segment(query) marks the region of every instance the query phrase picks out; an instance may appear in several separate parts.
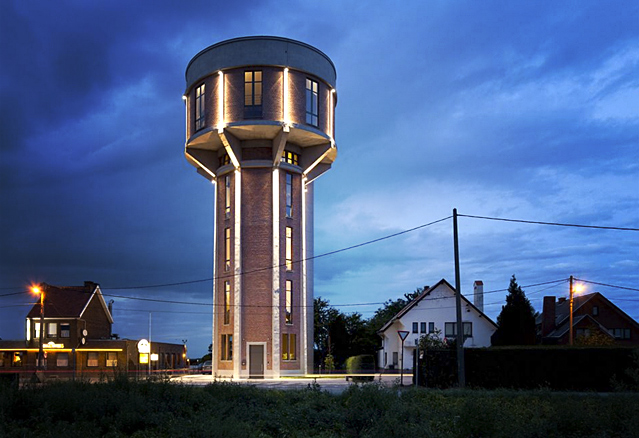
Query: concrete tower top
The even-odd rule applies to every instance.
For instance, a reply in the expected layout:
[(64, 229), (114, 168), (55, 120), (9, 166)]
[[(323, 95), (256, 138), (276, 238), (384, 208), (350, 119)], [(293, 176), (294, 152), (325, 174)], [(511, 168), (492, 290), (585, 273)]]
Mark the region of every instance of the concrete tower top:
[(327, 55), (312, 46), (299, 41), (281, 37), (267, 36), (253, 36), (236, 38), (220, 42), (210, 46), (195, 55), (188, 65), (185, 73), (187, 86), (187, 91), (202, 78), (221, 70), (238, 67), (263, 65), (288, 67), (308, 73), (318, 77), (334, 88), (336, 83), (336, 70), (334, 64)]

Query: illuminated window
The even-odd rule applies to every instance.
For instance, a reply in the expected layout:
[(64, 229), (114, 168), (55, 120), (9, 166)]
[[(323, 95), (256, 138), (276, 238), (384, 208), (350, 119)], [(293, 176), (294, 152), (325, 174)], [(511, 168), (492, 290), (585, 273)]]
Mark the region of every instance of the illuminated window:
[(283, 162), (294, 165), (298, 166), (299, 164), (299, 154), (289, 151), (285, 150), (282, 154), (281, 162)]
[(59, 367), (68, 367), (69, 365), (69, 353), (63, 352), (61, 352), (56, 354), (56, 366)]
[(418, 322), (413, 322), (412, 325), (412, 333), (418, 333)]
[(206, 85), (202, 84), (196, 88), (195, 103), (195, 129), (198, 130), (204, 128), (205, 124), (205, 86)]
[(286, 227), (286, 255), (285, 253), (286, 259), (286, 270), (293, 270), (293, 252), (292, 231), (292, 227)]
[(48, 323), (47, 326), (47, 337), (50, 338), (56, 338), (57, 336), (57, 323)]
[(230, 158), (228, 154), (226, 152), (225, 154), (219, 157), (219, 167), (230, 164)]
[(0, 368), (4, 367), (5, 359), (5, 352), (0, 352)]
[(225, 228), (225, 271), (226, 271), (230, 270), (231, 264), (231, 237), (230, 228)]
[(33, 339), (40, 339), (40, 322), (35, 322), (34, 327), (35, 338)]
[(98, 367), (98, 362), (99, 356), (97, 352), (88, 352), (87, 355), (87, 367)]
[(434, 333), (435, 331), (435, 326), (434, 322), (429, 322), (428, 325), (428, 333)]
[(66, 323), (61, 323), (60, 326), (60, 337), (65, 338), (69, 338), (70, 336), (70, 324)]
[[(446, 322), (445, 325), (445, 337), (453, 337), (457, 335), (457, 329), (456, 331), (457, 324), (453, 322)], [(463, 322), (463, 334), (464, 338), (472, 337), (472, 322)]]
[(231, 361), (233, 358), (233, 335), (229, 334), (221, 334), (221, 343), (220, 360), (225, 361)]
[(296, 334), (292, 333), (287, 335), (286, 333), (282, 335), (282, 360), (296, 360)]
[(426, 333), (426, 322), (421, 322), (420, 325), (420, 333)]
[[(226, 218), (230, 218), (231, 208), (231, 188), (230, 175), (226, 175), (225, 178), (225, 214)], [(228, 155), (225, 156), (228, 157)]]
[(139, 364), (148, 364), (149, 362), (149, 354), (147, 353), (139, 353)]
[(225, 281), (224, 285), (225, 289), (224, 294), (224, 314), (223, 323), (227, 326), (230, 322), (230, 283), (229, 281)]
[(13, 355), (12, 363), (12, 367), (22, 367), (23, 365), (23, 357), (24, 353), (22, 352), (14, 352)]
[(244, 94), (245, 98), (244, 105), (244, 118), (250, 119), (253, 118), (262, 118), (262, 71), (245, 71), (244, 78)]
[(292, 176), (290, 173), (286, 173), (286, 216), (288, 217), (292, 217)]
[(106, 365), (108, 367), (117, 367), (118, 360), (117, 359), (117, 352), (107, 352)]
[(285, 308), (286, 311), (285, 316), (285, 320), (286, 324), (293, 324), (292, 302), (293, 298), (292, 297), (292, 280), (286, 280)]
[(319, 87), (317, 82), (307, 78), (306, 81), (306, 123), (314, 126), (318, 126), (318, 91)]

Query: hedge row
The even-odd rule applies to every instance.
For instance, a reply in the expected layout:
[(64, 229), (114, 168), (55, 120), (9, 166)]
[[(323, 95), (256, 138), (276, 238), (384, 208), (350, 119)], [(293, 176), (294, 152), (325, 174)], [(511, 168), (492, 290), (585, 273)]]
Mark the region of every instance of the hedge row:
[[(556, 390), (601, 391), (609, 391), (624, 388), (636, 388), (639, 383), (635, 380), (639, 367), (639, 350), (627, 348), (529, 347), (502, 347), (482, 349), (465, 349), (466, 384), (470, 387), (491, 389), (498, 388), (532, 389), (547, 388)], [(419, 364), (419, 384), (423, 386), (442, 388), (457, 386), (457, 359), (455, 350), (428, 350)]]

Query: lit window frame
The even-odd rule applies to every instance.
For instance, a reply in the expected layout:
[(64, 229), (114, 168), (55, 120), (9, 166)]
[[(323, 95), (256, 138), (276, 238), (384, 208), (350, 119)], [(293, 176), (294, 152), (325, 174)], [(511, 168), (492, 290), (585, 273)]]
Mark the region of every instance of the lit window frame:
[(226, 227), (225, 229), (224, 244), (225, 245), (224, 249), (225, 263), (224, 267), (224, 271), (229, 271), (231, 267), (231, 231), (230, 227)]
[(257, 119), (262, 118), (263, 86), (263, 74), (262, 70), (246, 70), (244, 73), (244, 119)]
[(285, 265), (287, 271), (293, 271), (293, 228), (286, 226), (285, 259)]
[[(225, 189), (225, 216), (227, 219), (230, 218), (231, 212), (231, 186), (230, 175), (226, 175), (225, 178), (224, 191)], [(225, 156), (228, 157), (228, 155)]]
[(67, 323), (60, 323), (60, 338), (70, 338), (71, 324)]
[(97, 352), (87, 352), (87, 357), (86, 364), (87, 368), (97, 368), (99, 365), (99, 353)]
[(287, 172), (286, 175), (286, 189), (285, 193), (286, 203), (286, 215), (289, 219), (293, 217), (292, 188), (293, 182), (293, 178), (292, 174)]
[(282, 333), (282, 361), (293, 361), (297, 360), (297, 337), (295, 333)]
[(118, 357), (117, 352), (107, 352), (106, 355), (106, 367), (117, 367), (118, 363)]
[(53, 322), (47, 324), (47, 330), (46, 334), (47, 338), (58, 338), (57, 323)]
[(223, 324), (225, 325), (229, 325), (230, 323), (230, 282), (225, 280), (224, 285), (224, 303), (223, 320)]
[(221, 334), (220, 351), (220, 360), (225, 362), (233, 360), (233, 334)]
[(56, 366), (57, 368), (61, 368), (68, 367), (69, 365), (69, 353), (67, 352), (59, 352), (57, 353), (56, 354)]
[(293, 289), (292, 280), (286, 280), (285, 285), (286, 290), (285, 291), (285, 323), (289, 325), (293, 325)]
[(286, 150), (284, 150), (282, 154), (281, 161), (282, 162), (293, 165), (298, 166), (299, 166), (299, 154), (296, 153), (292, 151)]
[(311, 78), (306, 78), (306, 123), (312, 126), (319, 127), (319, 83)]
[(195, 94), (195, 130), (197, 131), (204, 128), (206, 124), (205, 121), (206, 116), (205, 105), (205, 84), (203, 83), (196, 87)]

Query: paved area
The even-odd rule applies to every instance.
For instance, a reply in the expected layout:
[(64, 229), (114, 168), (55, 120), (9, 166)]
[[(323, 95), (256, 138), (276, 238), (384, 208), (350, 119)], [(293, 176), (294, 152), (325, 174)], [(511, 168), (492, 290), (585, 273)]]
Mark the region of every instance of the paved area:
[[(328, 377), (320, 376), (312, 376), (300, 378), (260, 379), (239, 379), (215, 378), (210, 375), (182, 375), (172, 377), (171, 381), (187, 385), (204, 386), (216, 382), (232, 382), (240, 384), (253, 385), (257, 387), (268, 389), (289, 390), (297, 390), (309, 388), (316, 384), (319, 385), (319, 389), (331, 393), (338, 394), (346, 390), (349, 386), (354, 384), (351, 379), (347, 380), (345, 375)], [(385, 385), (392, 386), (399, 383), (400, 375), (381, 375), (377, 374), (374, 381), (383, 383)], [(408, 386), (412, 384), (412, 375), (404, 374), (404, 385)]]

